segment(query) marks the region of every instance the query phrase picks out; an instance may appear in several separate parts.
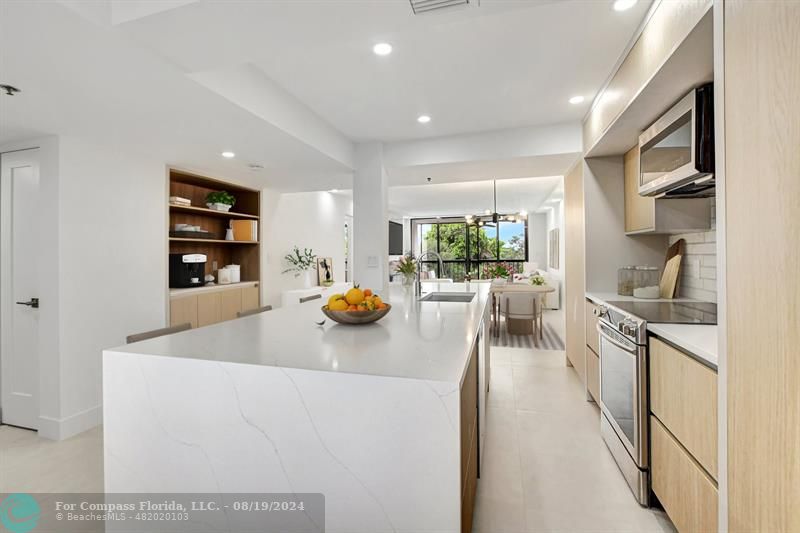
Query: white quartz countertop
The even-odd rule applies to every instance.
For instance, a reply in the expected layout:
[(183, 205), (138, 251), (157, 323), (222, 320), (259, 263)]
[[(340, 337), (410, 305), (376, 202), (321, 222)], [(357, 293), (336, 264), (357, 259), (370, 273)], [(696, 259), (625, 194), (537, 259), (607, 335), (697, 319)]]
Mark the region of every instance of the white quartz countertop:
[(393, 307), (381, 321), (366, 325), (341, 325), (327, 319), (323, 327), (314, 323), (326, 319), (320, 308), (324, 301), (284, 307), (251, 316), (107, 350), (106, 357), (118, 353), (128, 353), (315, 370), (461, 383), (468, 356), (488, 303), (489, 284), (424, 284), (423, 292), (477, 292), (470, 303), (444, 302), (419, 302), (413, 290), (392, 283), (388, 295), (381, 294)]
[(704, 363), (716, 370), (718, 363), (718, 327), (714, 325), (658, 324), (648, 324), (647, 331), (667, 341), (686, 352), (694, 355)]
[(186, 296), (193, 294), (213, 292), (224, 290), (257, 286), (260, 283), (256, 281), (250, 281), (248, 282), (242, 282), (226, 284), (220, 284), (206, 285), (198, 287), (184, 288), (171, 288), (169, 293), (171, 297)]

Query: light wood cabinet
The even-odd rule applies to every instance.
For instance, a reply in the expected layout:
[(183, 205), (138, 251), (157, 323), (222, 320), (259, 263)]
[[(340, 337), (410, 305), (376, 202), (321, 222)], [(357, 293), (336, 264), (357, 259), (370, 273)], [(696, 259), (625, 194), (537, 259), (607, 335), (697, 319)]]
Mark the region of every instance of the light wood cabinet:
[(256, 308), (260, 306), (258, 284), (241, 287), (235, 286), (220, 286), (206, 289), (186, 295), (180, 294), (172, 296), (170, 300), (170, 326), (189, 322), (193, 328), (205, 326), (228, 320), (236, 319), (239, 312)]
[(625, 233), (634, 233), (655, 230), (655, 198), (640, 196), (638, 191), (639, 183), (639, 146), (635, 146), (624, 155), (624, 189), (625, 197), (624, 201), (625, 213)]
[(640, 196), (638, 191), (639, 173), (639, 155), (638, 146), (635, 146), (624, 155), (624, 190), (625, 230), (626, 234), (664, 234), (708, 231), (711, 227), (711, 212), (712, 204), (710, 198), (667, 199), (658, 199)]
[(471, 533), (478, 474), (478, 406), (479, 389), (478, 372), (478, 347), (477, 342), (473, 348), (471, 356), (460, 392), (461, 472), (462, 481), (461, 486), (461, 533)]
[(716, 533), (718, 529), (718, 490), (714, 481), (696, 462), (692, 457), (670, 433), (655, 416), (651, 416), (651, 430), (652, 488), (677, 530), (682, 533)]
[(193, 296), (188, 296), (177, 298), (173, 298), (170, 303), (170, 327), (172, 327), (186, 323), (190, 323), (192, 328), (198, 327), (198, 314), (197, 295)]
[(572, 365), (582, 381), (585, 382), (586, 376), (585, 348), (586, 344), (585, 331), (585, 291), (586, 285), (585, 272), (585, 249), (583, 161), (581, 160), (566, 173), (564, 180), (565, 196), (564, 202), (565, 214), (565, 281), (566, 301), (565, 305), (566, 341), (566, 355), (568, 363)]
[(595, 314), (597, 307), (597, 305), (587, 299), (586, 304), (586, 309), (585, 313), (586, 317), (586, 327), (585, 331), (586, 339), (586, 344), (592, 349), (594, 353), (599, 355), (599, 335), (597, 329), (598, 318)]
[(221, 321), (221, 296), (220, 292), (205, 293), (198, 294), (197, 301), (198, 327), (210, 325)]
[(246, 311), (258, 308), (260, 301), (260, 289), (257, 283), (254, 287), (246, 287), (241, 289), (241, 310)]
[(242, 311), (242, 289), (237, 290), (225, 291), (220, 292), (220, 321), (232, 320), (238, 317), (238, 313)]
[(587, 389), (594, 400), (599, 403), (600, 397), (600, 384), (599, 355), (587, 346), (586, 351), (587, 379)]
[(718, 467), (717, 424), (717, 373), (678, 350), (656, 338), (651, 337), (649, 342), (650, 350), (650, 410), (712, 477), (716, 480)]
[(726, 269), (727, 409), (728, 532), (800, 532), (800, 358), (797, 350), (800, 345), (800, 279), (798, 275), (800, 223), (800, 126), (800, 1), (754, 2), (750, 0), (724, 0), (720, 10), (724, 10), (724, 153), (717, 152), (717, 169), (724, 157), (725, 209), (724, 230), (727, 259)]

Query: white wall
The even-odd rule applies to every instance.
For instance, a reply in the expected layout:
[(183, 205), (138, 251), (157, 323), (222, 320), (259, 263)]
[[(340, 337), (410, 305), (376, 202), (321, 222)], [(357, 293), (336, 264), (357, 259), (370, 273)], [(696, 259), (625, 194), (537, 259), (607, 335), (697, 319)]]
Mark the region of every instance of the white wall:
[(622, 265), (648, 265), (662, 267), (668, 243), (666, 236), (658, 235), (626, 236), (624, 228), (624, 187), (623, 158), (619, 156), (615, 157), (589, 158), (584, 160), (585, 246), (586, 250), (586, 292), (617, 292), (617, 271)]
[(126, 153), (121, 147), (100, 145), (84, 139), (62, 137), (60, 141), (59, 257), (61, 390), (61, 430), (64, 435), (82, 430), (99, 422), (102, 402), (101, 350), (123, 344), (127, 335), (164, 326), (166, 322), (166, 263), (165, 258), (167, 215), (163, 201), (166, 188), (165, 162), (139, 154)]
[(345, 217), (352, 214), (352, 200), (347, 196), (328, 192), (282, 193), (266, 189), (262, 191), (262, 305), (280, 306), (282, 291), (303, 287), (303, 280), (289, 273), (281, 274), (288, 266), (284, 259), (296, 244), (300, 249), (311, 248), (318, 256), (333, 257), (333, 273), (336, 281), (345, 281), (345, 252), (344, 229)]
[(547, 237), (547, 215), (543, 213), (531, 213), (528, 217), (528, 240), (529, 262), (536, 263), (539, 269), (547, 269), (547, 248), (548, 244)]

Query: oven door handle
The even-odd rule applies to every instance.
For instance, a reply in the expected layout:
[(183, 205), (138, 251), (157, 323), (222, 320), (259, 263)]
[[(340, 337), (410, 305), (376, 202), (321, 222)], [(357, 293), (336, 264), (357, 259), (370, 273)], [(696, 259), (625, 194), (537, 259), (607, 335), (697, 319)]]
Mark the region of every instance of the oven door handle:
[(636, 351), (638, 346), (632, 343), (627, 346), (614, 338), (604, 333), (603, 326), (598, 322), (597, 327), (598, 333), (606, 340), (618, 348), (627, 352)]

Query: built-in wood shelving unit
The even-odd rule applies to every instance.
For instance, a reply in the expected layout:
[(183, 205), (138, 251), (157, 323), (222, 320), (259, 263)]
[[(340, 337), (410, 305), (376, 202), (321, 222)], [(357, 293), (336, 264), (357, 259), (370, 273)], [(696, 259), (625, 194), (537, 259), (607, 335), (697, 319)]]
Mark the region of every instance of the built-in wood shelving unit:
[(221, 244), (240, 245), (255, 244), (259, 244), (259, 241), (230, 241), (221, 239), (187, 238), (183, 238), (169, 237), (170, 242), (183, 242), (206, 243), (214, 243)]
[(207, 216), (217, 217), (230, 219), (233, 218), (258, 220), (260, 216), (248, 214), (230, 211), (227, 212), (214, 210), (203, 207), (189, 206), (185, 206), (170, 204), (169, 206), (171, 214), (172, 212), (178, 213), (201, 214)]
[[(242, 282), (260, 281), (260, 253), (261, 227), (257, 230), (259, 241), (225, 241), (225, 234), (231, 220), (252, 220), (259, 224), (260, 202), (260, 191), (224, 181), (176, 169), (169, 169), (169, 179), (168, 196), (178, 196), (191, 200), (191, 206), (182, 206), (171, 204), (167, 201), (169, 226), (167, 232), (174, 229), (176, 224), (187, 224), (199, 226), (211, 233), (212, 239), (184, 237), (168, 237), (168, 245), (169, 253), (199, 253), (207, 256), (205, 275), (211, 274), (217, 277), (214, 262), (219, 269), (229, 264), (240, 264)], [(230, 212), (217, 211), (206, 208), (205, 198), (208, 193), (223, 190), (233, 195), (237, 201)]]

